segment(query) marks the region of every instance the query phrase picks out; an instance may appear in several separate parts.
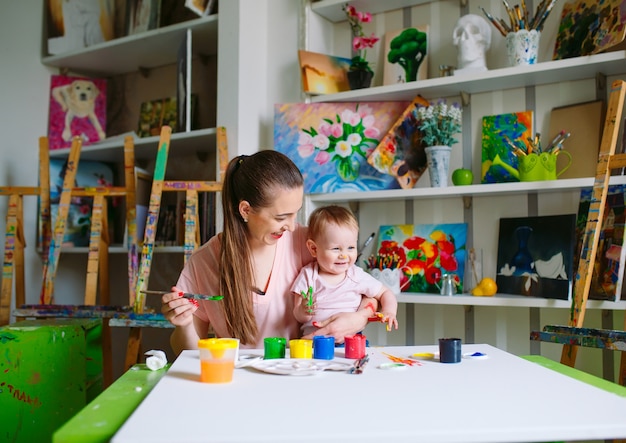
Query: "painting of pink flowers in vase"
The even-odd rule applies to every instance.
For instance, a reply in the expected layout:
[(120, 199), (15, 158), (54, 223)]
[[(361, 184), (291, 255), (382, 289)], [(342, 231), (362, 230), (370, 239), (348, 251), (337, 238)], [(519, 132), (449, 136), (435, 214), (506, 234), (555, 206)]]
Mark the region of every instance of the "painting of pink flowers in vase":
[(444, 275), (449, 275), (455, 288), (454, 293), (462, 293), (465, 269), (466, 255), (467, 223), (450, 223), (448, 224), (391, 225), (380, 225), (379, 232), (377, 255), (393, 257), (393, 261), (398, 268), (402, 269), (401, 282), (402, 292), (427, 293), (441, 293), (441, 282)]
[(367, 191), (399, 188), (396, 177), (380, 172), (367, 163), (367, 158), (407, 106), (409, 102), (317, 103), (308, 104), (304, 103), (280, 104), (275, 105), (274, 131), (274, 149), (290, 157), (299, 168), (304, 177), (306, 194), (318, 193)]

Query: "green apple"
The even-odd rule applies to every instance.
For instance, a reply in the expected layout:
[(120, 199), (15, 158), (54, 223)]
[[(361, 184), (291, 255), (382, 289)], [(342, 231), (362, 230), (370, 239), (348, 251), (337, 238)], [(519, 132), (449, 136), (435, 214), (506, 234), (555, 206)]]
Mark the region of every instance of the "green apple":
[(460, 168), (453, 171), (452, 176), (452, 181), (456, 186), (465, 185), (471, 185), (473, 181), (473, 174), (471, 170), (463, 168)]

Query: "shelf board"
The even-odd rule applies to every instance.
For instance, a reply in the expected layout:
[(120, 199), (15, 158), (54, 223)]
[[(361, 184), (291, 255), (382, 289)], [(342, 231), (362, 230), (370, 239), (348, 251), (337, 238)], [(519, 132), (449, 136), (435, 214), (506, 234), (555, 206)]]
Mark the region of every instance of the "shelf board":
[(85, 75), (108, 76), (138, 71), (143, 68), (148, 69), (176, 63), (179, 47), (185, 36), (187, 28), (192, 30), (192, 50), (194, 54), (211, 55), (217, 54), (217, 40), (218, 16), (215, 14), (140, 33), (115, 39), (67, 53), (45, 56), (41, 59), (43, 64), (51, 67), (66, 68)]
[[(307, 200), (314, 202), (346, 202), (351, 201), (370, 202), (400, 200), (416, 198), (424, 199), (433, 198), (450, 198), (494, 196), (500, 194), (510, 195), (515, 194), (544, 193), (559, 192), (593, 187), (594, 177), (587, 178), (561, 179), (545, 181), (490, 184), (480, 184), (464, 186), (451, 186), (439, 188), (427, 187), (408, 189), (400, 189), (360, 192), (338, 192), (326, 194), (307, 194)], [(609, 184), (626, 184), (626, 176), (612, 176)]]
[[(463, 294), (451, 296), (443, 296), (435, 294), (417, 293), (402, 293), (397, 295), (397, 299), (398, 303), (468, 306), (516, 307), (535, 308), (548, 308), (571, 309), (571, 301), (551, 299), (518, 295), (502, 294), (497, 294), (492, 297), (478, 297), (467, 294)], [(587, 309), (620, 310), (626, 309), (626, 300), (616, 301), (618, 302), (595, 300), (587, 300)]]
[(311, 96), (311, 102), (388, 101), (411, 101), (418, 94), (429, 100), (460, 95), (461, 92), (472, 94), (531, 86), (541, 85), (593, 78), (599, 73), (610, 75), (620, 74), (626, 72), (626, 50), (560, 60), (547, 61), (533, 65), (510, 67), (456, 76), (441, 77), (394, 85), (379, 86), (334, 94)]
[[(433, 0), (355, 0), (347, 2), (355, 7), (358, 11), (369, 12), (373, 14), (381, 13), (402, 8), (415, 6), (432, 2)], [(324, 0), (312, 3), (312, 10), (319, 15), (333, 22), (340, 22), (346, 20), (346, 16), (342, 9), (343, 5), (347, 3), (346, 0)]]
[[(208, 128), (187, 132), (173, 133), (171, 137), (169, 157), (185, 156), (199, 153), (205, 154), (216, 153), (216, 128)], [(80, 160), (87, 160), (113, 162), (123, 160), (123, 153), (124, 135), (109, 138), (95, 144), (82, 146)], [(159, 136), (141, 138), (135, 137), (135, 160), (152, 160), (156, 158)], [(66, 158), (69, 154), (71, 148), (50, 151), (50, 158)]]

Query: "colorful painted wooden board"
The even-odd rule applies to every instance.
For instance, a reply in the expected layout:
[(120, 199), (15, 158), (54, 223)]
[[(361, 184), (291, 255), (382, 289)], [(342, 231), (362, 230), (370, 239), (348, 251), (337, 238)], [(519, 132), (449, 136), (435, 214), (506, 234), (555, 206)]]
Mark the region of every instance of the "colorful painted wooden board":
[(383, 225), (379, 227), (378, 245), (377, 249), (373, 254), (395, 258), (393, 266), (388, 266), (402, 269), (401, 288), (402, 292), (433, 293), (440, 293), (440, 281), (443, 274), (452, 274), (457, 293), (463, 292), (463, 287), (466, 257), (467, 224), (463, 223), (452, 224), (394, 225)]
[[(579, 263), (574, 285), (574, 297), (570, 314), (569, 326), (582, 327), (586, 310), (586, 305), (590, 290), (592, 280), (594, 264), (600, 236), (598, 225), (602, 226), (607, 193), (612, 169), (608, 166), (614, 157), (622, 115), (626, 90), (624, 81), (616, 80), (611, 86), (600, 151), (592, 193), (591, 201), (581, 249), (581, 257)], [(561, 362), (570, 366), (574, 366), (578, 349), (574, 346), (565, 345), (562, 351)], [(620, 372), (623, 382), (623, 377), (626, 372), (626, 354), (622, 354)], [(615, 167), (624, 167), (623, 161), (619, 166), (615, 163)]]
[(43, 284), (40, 298), (40, 302), (44, 304), (51, 304), (54, 290), (54, 281), (56, 274), (61, 248), (65, 234), (67, 218), (71, 202), (72, 192), (77, 171), (82, 143), (78, 136), (73, 139), (72, 145), (68, 159), (63, 181), (63, 186), (58, 206), (58, 211), (54, 227), (54, 231), (43, 273)]
[(626, 351), (626, 331), (611, 330), (588, 328), (581, 328), (549, 325), (545, 325), (542, 331), (535, 331), (531, 332), (531, 340), (535, 340), (562, 344), (567, 345), (572, 345), (611, 350)]
[(553, 60), (562, 59), (599, 53), (609, 50), (623, 49), (623, 43), (626, 36), (626, 2), (622, 0), (605, 0), (601, 2), (582, 0), (576, 0), (564, 3), (554, 49)]

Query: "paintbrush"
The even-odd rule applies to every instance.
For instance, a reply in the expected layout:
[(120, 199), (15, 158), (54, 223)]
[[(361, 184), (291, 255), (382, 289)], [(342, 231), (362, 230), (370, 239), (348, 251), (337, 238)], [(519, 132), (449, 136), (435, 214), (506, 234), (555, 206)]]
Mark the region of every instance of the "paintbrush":
[[(187, 293), (180, 291), (176, 294), (184, 298), (198, 300), (220, 300), (225, 297), (222, 295), (210, 295)], [(146, 290), (142, 290), (141, 292), (145, 294), (152, 295), (162, 295), (170, 293), (175, 291)]]

